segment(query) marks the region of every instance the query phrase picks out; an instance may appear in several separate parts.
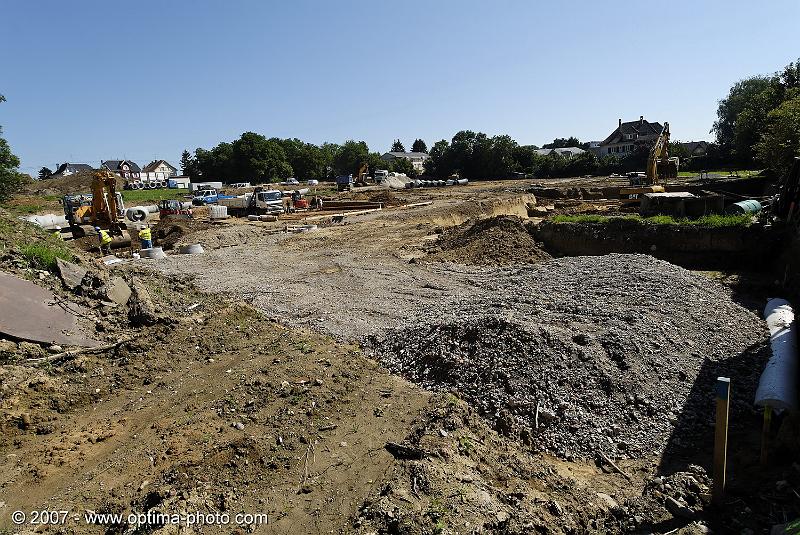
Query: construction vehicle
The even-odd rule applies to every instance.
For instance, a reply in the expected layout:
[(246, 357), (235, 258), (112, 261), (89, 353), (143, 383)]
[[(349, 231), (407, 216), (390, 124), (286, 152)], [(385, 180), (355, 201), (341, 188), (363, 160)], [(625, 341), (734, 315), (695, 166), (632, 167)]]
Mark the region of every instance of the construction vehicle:
[(638, 199), (639, 195), (647, 193), (664, 193), (666, 180), (677, 178), (679, 159), (675, 157), (669, 157), (669, 142), (670, 136), (669, 123), (665, 122), (663, 128), (649, 154), (645, 173), (628, 173), (629, 187), (620, 188), (620, 194), (621, 198)]
[(261, 187), (256, 187), (252, 193), (248, 193), (235, 197), (228, 197), (219, 199), (218, 204), (221, 206), (226, 206), (229, 214), (235, 216), (258, 215), (275, 215), (283, 213), (283, 193), (278, 190), (266, 190)]
[(363, 163), (359, 169), (354, 177), (354, 186), (367, 186), (367, 181), (369, 177), (368, 172), (369, 174), (369, 167), (367, 163)]
[(183, 219), (192, 218), (192, 210), (188, 203), (185, 205), (182, 201), (171, 199), (159, 201), (158, 206), (160, 219), (169, 216)]
[(352, 190), (354, 182), (352, 175), (340, 175), (336, 177), (337, 192), (338, 191), (340, 192)]
[(95, 227), (109, 230), (111, 236), (120, 236), (129, 240), (124, 219), (125, 208), (122, 194), (116, 191), (116, 176), (107, 171), (95, 171), (91, 186), (92, 194), (70, 195), (64, 196), (62, 200), (65, 216), (70, 225), (74, 237), (80, 237), (95, 234)]

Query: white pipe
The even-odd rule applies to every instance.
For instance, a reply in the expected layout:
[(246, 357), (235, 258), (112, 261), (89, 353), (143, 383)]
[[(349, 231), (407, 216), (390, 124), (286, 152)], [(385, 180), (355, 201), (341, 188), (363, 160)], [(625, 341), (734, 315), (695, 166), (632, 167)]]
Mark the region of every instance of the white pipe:
[(46, 215), (35, 215), (27, 216), (20, 218), (35, 224), (47, 230), (54, 230), (56, 226), (65, 227), (70, 225), (64, 215), (48, 214)]
[(770, 334), (772, 354), (761, 376), (755, 398), (755, 404), (759, 406), (769, 406), (777, 410), (793, 410), (797, 408), (797, 379), (798, 375), (797, 338), (797, 332), (793, 310), (790, 303), (783, 299), (776, 298), (769, 301), (765, 307), (764, 314)]

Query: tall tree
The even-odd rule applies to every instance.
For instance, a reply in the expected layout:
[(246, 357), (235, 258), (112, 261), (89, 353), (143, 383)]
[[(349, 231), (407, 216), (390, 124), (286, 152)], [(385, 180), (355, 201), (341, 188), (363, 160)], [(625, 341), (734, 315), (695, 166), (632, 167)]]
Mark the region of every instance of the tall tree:
[(552, 143), (544, 144), (541, 148), (556, 149), (554, 148), (582, 147), (582, 144), (576, 137), (572, 136), (568, 138), (558, 138), (554, 139)]
[(411, 151), (416, 152), (427, 153), (427, 146), (424, 140), (420, 139), (417, 139), (413, 142)]
[(45, 166), (41, 168), (38, 174), (38, 178), (41, 180), (48, 178), (49, 176), (53, 174), (53, 171), (49, 168)]
[[(7, 142), (4, 138), (0, 137), (0, 201), (7, 199), (21, 187), (24, 181), (24, 176), (18, 172), (19, 160), (12, 152)], [(0, 94), (0, 102), (5, 102), (5, 97)], [(2, 136), (2, 127), (0, 127), (0, 136)]]
[(184, 150), (181, 156), (180, 162), (181, 170), (182, 174), (187, 176), (191, 175), (192, 167), (195, 163), (194, 159), (191, 154), (188, 150)]
[(369, 154), (368, 145), (363, 141), (347, 140), (340, 148), (334, 158), (334, 167), (339, 174), (346, 175), (351, 174), (355, 175), (361, 166), (365, 163), (369, 161)]
[(391, 147), (391, 152), (406, 152), (404, 146), (401, 141), (398, 139), (393, 142), (393, 143)]

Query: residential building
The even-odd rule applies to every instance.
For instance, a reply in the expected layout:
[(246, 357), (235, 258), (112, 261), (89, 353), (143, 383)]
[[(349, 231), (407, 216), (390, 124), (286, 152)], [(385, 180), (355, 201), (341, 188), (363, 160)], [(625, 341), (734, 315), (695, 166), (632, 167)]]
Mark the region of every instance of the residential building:
[(176, 167), (173, 166), (164, 160), (156, 160), (143, 167), (140, 178), (143, 180), (148, 181), (156, 180), (161, 181), (167, 180), (178, 175), (178, 171)]
[(56, 178), (68, 176), (75, 174), (79, 172), (89, 172), (93, 171), (92, 165), (84, 164), (67, 163), (63, 163), (58, 166), (57, 170), (48, 178)]
[(683, 142), (679, 144), (688, 152), (689, 157), (702, 156), (706, 155), (708, 151), (710, 144), (706, 141), (692, 141), (688, 142)]
[(642, 115), (638, 121), (624, 122), (620, 118), (617, 128), (603, 141), (599, 145), (598, 156), (614, 155), (621, 157), (626, 156), (635, 150), (636, 145), (646, 143), (654, 142), (661, 133), (663, 128), (662, 123), (646, 121)]
[(134, 162), (126, 160), (108, 160), (101, 162), (101, 168), (108, 170), (124, 179), (139, 179), (141, 172), (141, 168)]
[(382, 155), (382, 160), (390, 162), (399, 158), (404, 158), (410, 160), (415, 170), (420, 173), (424, 172), (424, 163), (429, 156), (427, 153), (421, 152), (388, 152)]
[(537, 149), (535, 153), (546, 156), (552, 153), (558, 154), (568, 159), (582, 153), (586, 151), (578, 147), (566, 147), (562, 148)]

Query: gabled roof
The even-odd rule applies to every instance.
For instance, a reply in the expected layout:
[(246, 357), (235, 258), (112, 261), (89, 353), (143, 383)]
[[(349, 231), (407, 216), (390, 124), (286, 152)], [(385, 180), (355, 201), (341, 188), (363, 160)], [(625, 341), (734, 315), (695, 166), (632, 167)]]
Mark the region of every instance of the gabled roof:
[(408, 158), (426, 158), (429, 156), (428, 153), (422, 152), (401, 152), (391, 151), (384, 154), (382, 158), (389, 156), (396, 158), (401, 158), (399, 157)]
[(693, 141), (689, 142), (683, 142), (679, 144), (688, 150), (689, 153), (693, 153), (699, 148), (702, 150), (707, 150), (709, 143), (706, 141)]
[(177, 168), (173, 166), (166, 161), (162, 159), (163, 160), (155, 160), (144, 166), (142, 170), (144, 172), (152, 172), (163, 163), (165, 165), (177, 172)]
[(639, 121), (623, 122), (600, 144), (605, 145), (617, 143), (625, 141), (625, 134), (632, 134), (634, 142), (639, 136), (658, 136), (664, 127), (658, 122), (649, 122), (641, 117)]
[(584, 150), (578, 147), (565, 147), (561, 148), (557, 148), (537, 149), (535, 152), (538, 154), (546, 156), (554, 152), (560, 155), (568, 155), (570, 156), (579, 154), (585, 152)]
[(87, 164), (63, 163), (58, 168), (52, 175), (62, 174), (66, 172), (73, 174), (82, 171), (93, 171), (93, 167)]
[(123, 163), (127, 163), (130, 171), (136, 173), (141, 172), (140, 167), (134, 162), (127, 160), (109, 160), (101, 162), (101, 166), (113, 172), (121, 171)]

